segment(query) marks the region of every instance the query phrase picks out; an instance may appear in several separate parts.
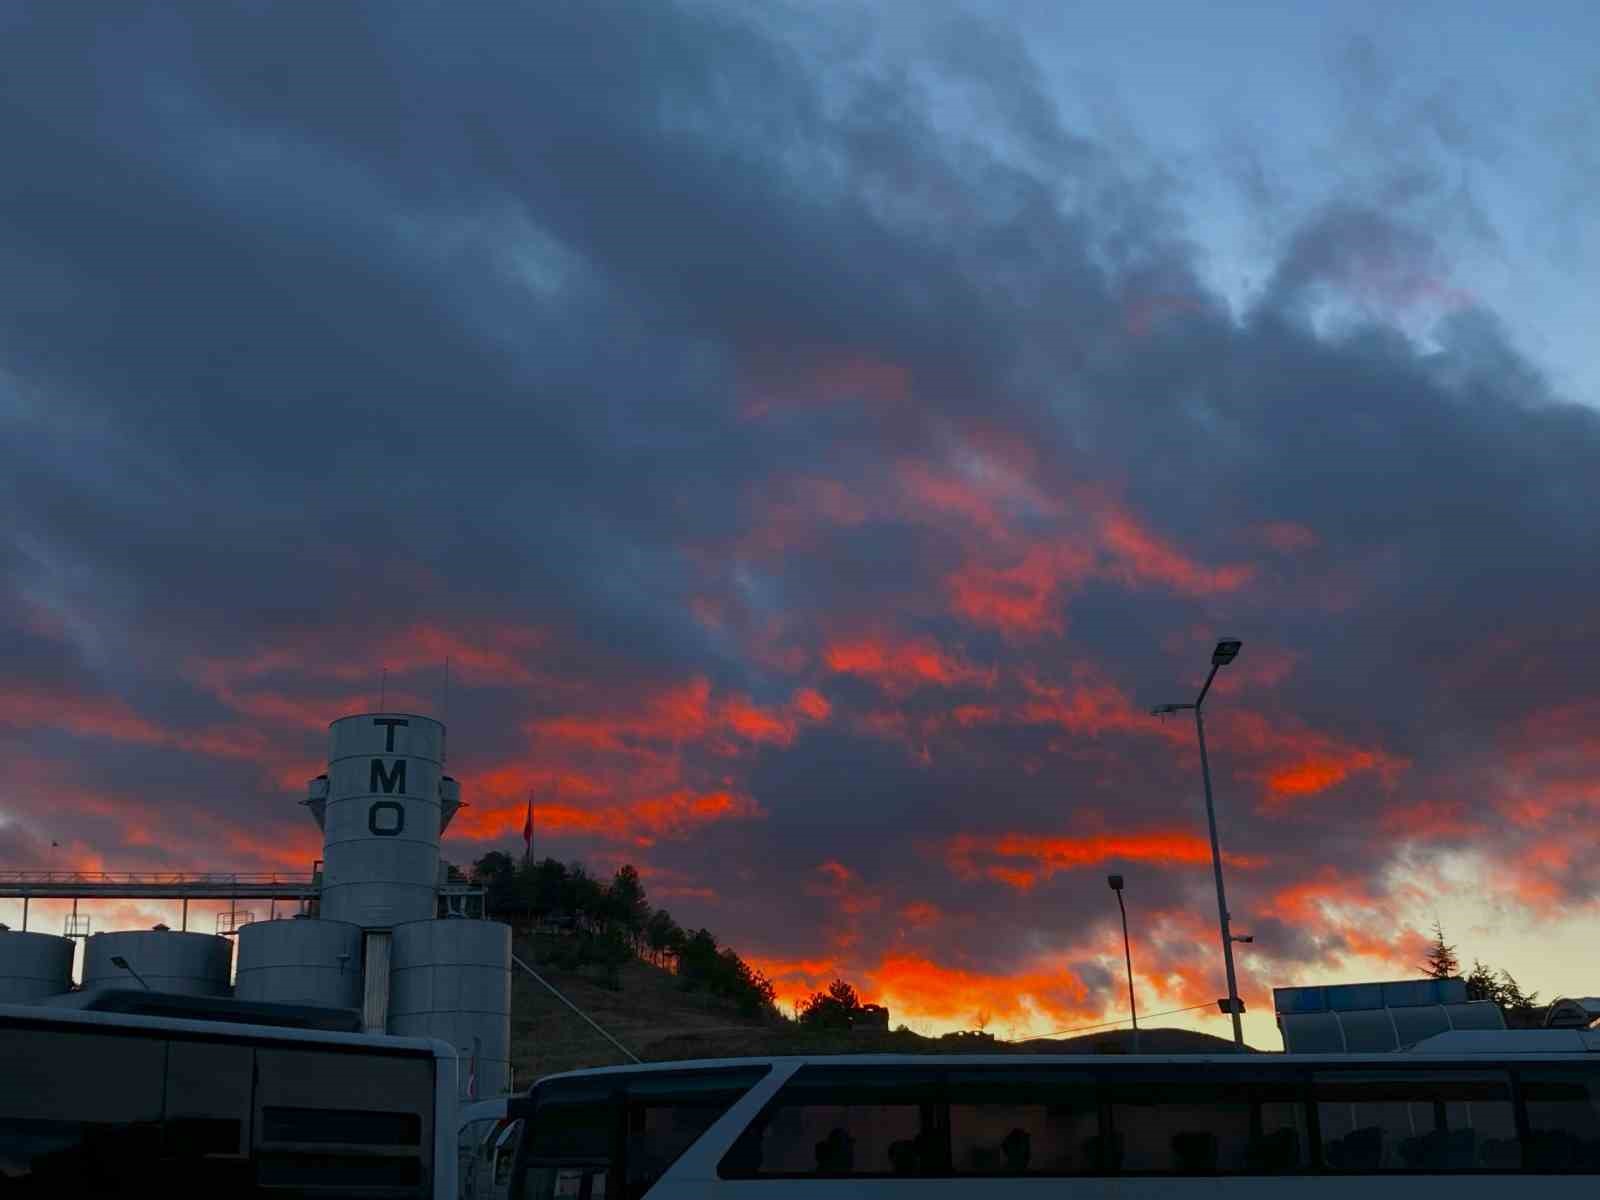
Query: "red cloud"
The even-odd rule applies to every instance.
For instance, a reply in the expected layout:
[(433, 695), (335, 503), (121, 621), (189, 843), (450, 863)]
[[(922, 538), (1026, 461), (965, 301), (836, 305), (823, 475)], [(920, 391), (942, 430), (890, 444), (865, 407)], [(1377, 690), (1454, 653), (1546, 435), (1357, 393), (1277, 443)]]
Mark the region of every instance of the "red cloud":
[(870, 680), (891, 694), (903, 694), (925, 685), (949, 687), (960, 685), (993, 686), (996, 676), (995, 671), (973, 667), (928, 639), (895, 640), (891, 638), (864, 636), (831, 643), (823, 653), (823, 661), (833, 673), (853, 675)]
[[(957, 874), (969, 878), (982, 874), (1024, 891), (1057, 873), (1110, 862), (1143, 862), (1161, 866), (1207, 865), (1211, 862), (1209, 841), (1186, 832), (1150, 831), (1126, 835), (1095, 835), (1079, 837), (1015, 833), (995, 835), (957, 835), (945, 844), (946, 861)], [(1263, 866), (1263, 859), (1225, 853), (1225, 860), (1234, 867), (1247, 868)]]
[(710, 682), (702, 676), (618, 708), (603, 700), (599, 712), (579, 713), (532, 722), (528, 730), (544, 739), (599, 751), (653, 757), (675, 753), (684, 744), (700, 743), (721, 754), (737, 753), (740, 743), (790, 744), (795, 739), (799, 717), (814, 721), (824, 720), (830, 710), (827, 700), (811, 688), (796, 693), (788, 708), (765, 708), (738, 694), (715, 701)]
[(63, 689), (46, 689), (33, 684), (11, 681), (0, 690), (0, 722), (21, 729), (56, 728), (81, 736), (150, 745), (164, 744), (171, 740), (169, 734), (159, 726), (140, 716), (122, 701), (112, 697), (75, 694)]
[(1112, 507), (1100, 517), (1099, 538), (1118, 561), (1107, 573), (1129, 584), (1152, 582), (1164, 584), (1180, 592), (1193, 595), (1208, 595), (1234, 591), (1251, 580), (1255, 572), (1251, 565), (1239, 565), (1211, 568), (1199, 565), (1170, 544), (1148, 530), (1127, 511)]
[(1094, 560), (1086, 550), (1066, 544), (1034, 546), (1027, 550), (1020, 562), (1008, 567), (994, 567), (974, 562), (945, 577), (944, 583), (956, 612), (974, 623), (1014, 635), (1063, 632), (1060, 602), (1068, 587), (1090, 575)]
[[(536, 836), (584, 836), (648, 847), (661, 839), (681, 839), (700, 827), (721, 821), (756, 819), (767, 815), (752, 798), (725, 791), (699, 793), (686, 790), (644, 798), (625, 805), (589, 808), (565, 803), (535, 803), (532, 808)], [(475, 841), (487, 841), (521, 835), (527, 808), (515, 804), (501, 807), (463, 807), (449, 833)]]
[(1003, 1021), (1032, 1022), (1041, 1017), (1064, 1024), (1096, 1019), (1102, 1010), (1090, 1003), (1087, 987), (1066, 968), (1025, 970), (1009, 974), (995, 974), (942, 965), (917, 954), (888, 954), (865, 974), (865, 992), (890, 1007), (891, 1012), (915, 1020), (956, 1021), (975, 1025), (990, 1018)]
[(1260, 713), (1228, 705), (1213, 720), (1230, 746), (1247, 752), (1259, 765), (1246, 769), (1242, 774), (1260, 780), (1265, 790), (1260, 811), (1280, 815), (1286, 813), (1295, 801), (1324, 792), (1361, 773), (1375, 774), (1383, 787), (1392, 787), (1410, 765), (1410, 760), (1376, 747), (1362, 747), (1291, 721), (1275, 724)]

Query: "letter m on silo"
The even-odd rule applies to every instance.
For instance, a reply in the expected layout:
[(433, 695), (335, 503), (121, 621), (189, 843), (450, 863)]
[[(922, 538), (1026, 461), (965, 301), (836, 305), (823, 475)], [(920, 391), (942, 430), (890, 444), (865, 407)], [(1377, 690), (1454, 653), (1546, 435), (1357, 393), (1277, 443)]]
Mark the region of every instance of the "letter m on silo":
[(406, 793), (406, 759), (400, 758), (395, 761), (391, 769), (386, 768), (383, 758), (372, 758), (369, 788), (370, 793)]

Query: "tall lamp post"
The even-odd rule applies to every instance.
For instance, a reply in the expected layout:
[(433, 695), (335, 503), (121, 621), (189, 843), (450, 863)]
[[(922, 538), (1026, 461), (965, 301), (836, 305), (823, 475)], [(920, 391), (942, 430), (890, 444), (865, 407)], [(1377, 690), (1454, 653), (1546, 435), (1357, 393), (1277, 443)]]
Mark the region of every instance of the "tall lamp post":
[(1124, 944), (1132, 1031), (1133, 1051), (1136, 1056), (1140, 1053), (1140, 1035), (1137, 1018), (1126, 910), (1122, 895), (1124, 883), (1123, 878), (1120, 874), (1112, 874), (1108, 876), (1108, 885), (1116, 894), (1121, 919)]
[(1219, 669), (1233, 661), (1243, 644), (1237, 639), (1218, 640), (1213, 653), (1211, 670), (1196, 700), (1191, 703), (1159, 705), (1152, 709), (1153, 714), (1162, 715), (1188, 710), (1194, 711), (1202, 771), (1219, 916), (1219, 928), (1224, 958), (1228, 991), (1226, 1010), (1230, 1013), (1235, 1044), (1242, 1050), (1244, 1046), (1241, 1021), (1243, 1005), (1238, 996), (1235, 967), (1232, 946), (1235, 941), (1246, 942), (1253, 940), (1248, 937), (1235, 937), (1231, 932), (1215, 818), (1212, 788), (1203, 726), (1202, 705)]

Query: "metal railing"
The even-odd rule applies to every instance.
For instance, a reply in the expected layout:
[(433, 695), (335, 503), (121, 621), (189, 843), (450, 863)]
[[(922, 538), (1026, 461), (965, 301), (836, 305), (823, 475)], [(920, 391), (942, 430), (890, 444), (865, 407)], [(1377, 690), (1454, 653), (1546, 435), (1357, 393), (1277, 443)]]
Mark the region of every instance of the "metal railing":
[(315, 883), (314, 874), (307, 872), (233, 872), (141, 871), (101, 872), (57, 870), (0, 870), (0, 884), (66, 884), (81, 883), (99, 886), (121, 884), (144, 886), (171, 884), (224, 885), (232, 884), (300, 886), (309, 887)]

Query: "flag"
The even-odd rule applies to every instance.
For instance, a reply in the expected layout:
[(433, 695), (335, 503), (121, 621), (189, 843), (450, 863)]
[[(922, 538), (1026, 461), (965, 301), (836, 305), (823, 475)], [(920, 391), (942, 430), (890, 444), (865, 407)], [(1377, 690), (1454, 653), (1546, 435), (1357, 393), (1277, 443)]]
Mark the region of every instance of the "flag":
[(525, 859), (531, 858), (531, 852), (533, 833), (532, 797), (530, 792), (527, 802), (527, 807), (523, 835), (525, 843)]

